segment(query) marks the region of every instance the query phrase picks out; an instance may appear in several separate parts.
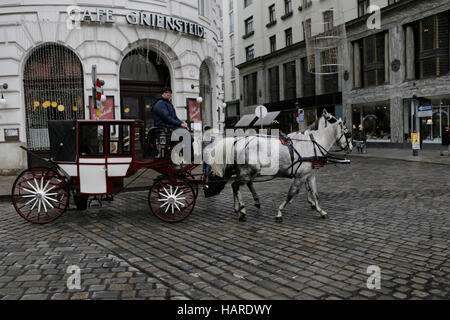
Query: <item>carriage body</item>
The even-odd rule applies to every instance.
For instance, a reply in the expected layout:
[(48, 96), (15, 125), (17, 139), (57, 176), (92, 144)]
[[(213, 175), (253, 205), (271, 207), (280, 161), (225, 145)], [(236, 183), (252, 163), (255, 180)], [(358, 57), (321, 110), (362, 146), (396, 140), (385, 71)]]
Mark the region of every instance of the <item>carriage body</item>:
[(73, 182), (76, 186), (77, 195), (112, 195), (120, 191), (123, 186), (124, 178), (131, 176), (139, 169), (138, 163), (144, 161), (144, 125), (142, 121), (136, 120), (108, 120), (106, 121), (49, 121), (49, 131), (51, 147), (51, 159)]
[(198, 192), (198, 185), (203, 179), (195, 179), (190, 172), (196, 167), (195, 163), (179, 168), (172, 163), (170, 155), (170, 134), (160, 128), (150, 130), (148, 139), (144, 129), (144, 122), (140, 120), (101, 120), (97, 121), (81, 120), (73, 121), (59, 120), (48, 122), (51, 154), (47, 167), (30, 168), (20, 174), (13, 185), (11, 196), (13, 204), (20, 215), (27, 220), (34, 223), (46, 223), (56, 220), (69, 206), (69, 200), (72, 193), (78, 211), (88, 208), (88, 198), (95, 199), (101, 204), (101, 200), (111, 200), (112, 196), (123, 190), (125, 178), (133, 176), (139, 169), (153, 169), (161, 175), (150, 186), (148, 202), (151, 210), (158, 218), (168, 222), (178, 222), (183, 220), (192, 212)]

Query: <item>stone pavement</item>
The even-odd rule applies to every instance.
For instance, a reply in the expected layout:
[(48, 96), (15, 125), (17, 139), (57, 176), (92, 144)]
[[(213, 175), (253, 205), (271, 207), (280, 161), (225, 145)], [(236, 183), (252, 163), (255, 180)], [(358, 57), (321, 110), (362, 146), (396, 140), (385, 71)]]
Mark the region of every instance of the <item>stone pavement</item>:
[[(242, 190), (248, 212), (247, 223), (238, 222), (233, 212), (232, 194), (229, 185), (217, 198), (205, 199), (201, 192), (195, 209), (189, 218), (177, 224), (167, 224), (152, 216), (146, 202), (148, 192), (138, 191), (119, 194), (112, 203), (104, 203), (103, 208), (79, 212), (70, 210), (52, 224), (41, 226), (29, 224), (16, 213), (7, 201), (0, 204), (0, 299), (306, 299), (450, 299), (450, 218), (448, 211), (450, 200), (450, 182), (447, 167), (435, 164), (353, 157), (351, 166), (327, 166), (319, 171), (317, 177), (321, 205), (329, 214), (329, 220), (320, 220), (307, 204), (303, 191), (285, 211), (283, 224), (274, 222), (276, 209), (288, 189), (288, 179), (255, 184), (262, 201), (262, 210), (255, 209), (248, 190)], [(67, 268), (70, 264), (81, 267), (81, 286), (80, 290), (67, 288)], [(381, 290), (367, 289), (367, 267), (375, 265), (381, 269)]]

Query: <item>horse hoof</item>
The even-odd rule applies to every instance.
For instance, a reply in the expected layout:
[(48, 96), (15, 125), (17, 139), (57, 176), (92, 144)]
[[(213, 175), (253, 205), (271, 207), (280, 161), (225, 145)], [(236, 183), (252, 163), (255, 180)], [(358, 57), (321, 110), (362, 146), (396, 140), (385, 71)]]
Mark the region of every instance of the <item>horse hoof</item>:
[(246, 221), (246, 216), (244, 215), (240, 217), (239, 216), (239, 221), (244, 222)]
[(261, 208), (261, 205), (258, 203), (256, 203), (255, 206), (258, 210), (259, 209)]
[(321, 218), (325, 220), (328, 219), (328, 215), (322, 215)]
[(283, 219), (282, 217), (276, 217), (275, 220), (277, 223), (282, 223)]

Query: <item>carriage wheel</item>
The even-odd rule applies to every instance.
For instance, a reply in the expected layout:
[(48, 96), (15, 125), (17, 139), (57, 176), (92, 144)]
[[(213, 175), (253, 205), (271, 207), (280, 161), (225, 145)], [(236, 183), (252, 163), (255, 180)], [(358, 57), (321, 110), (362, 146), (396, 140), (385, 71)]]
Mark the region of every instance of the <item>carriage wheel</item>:
[(187, 218), (194, 209), (196, 197), (195, 190), (187, 180), (181, 177), (173, 176), (165, 176), (158, 179), (151, 188), (150, 190), (148, 199), (150, 208), (154, 215), (163, 221), (172, 223), (179, 222)]
[(69, 188), (67, 184), (61, 176), (53, 170), (46, 168), (32, 168), (26, 170), (20, 174), (14, 182), (11, 195), (13, 204), (17, 212), (26, 220), (33, 223), (42, 224), (48, 223), (53, 221), (60, 217), (68, 207), (70, 194)]

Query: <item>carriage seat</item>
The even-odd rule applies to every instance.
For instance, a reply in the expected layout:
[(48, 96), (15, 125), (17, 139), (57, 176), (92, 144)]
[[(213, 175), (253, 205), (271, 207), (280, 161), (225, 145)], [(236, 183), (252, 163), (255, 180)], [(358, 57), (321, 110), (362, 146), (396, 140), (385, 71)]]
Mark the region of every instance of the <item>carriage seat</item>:
[(173, 129), (158, 127), (154, 127), (149, 130), (147, 134), (148, 144), (148, 154), (150, 158), (164, 158), (170, 155), (170, 151), (172, 147), (171, 137)]

